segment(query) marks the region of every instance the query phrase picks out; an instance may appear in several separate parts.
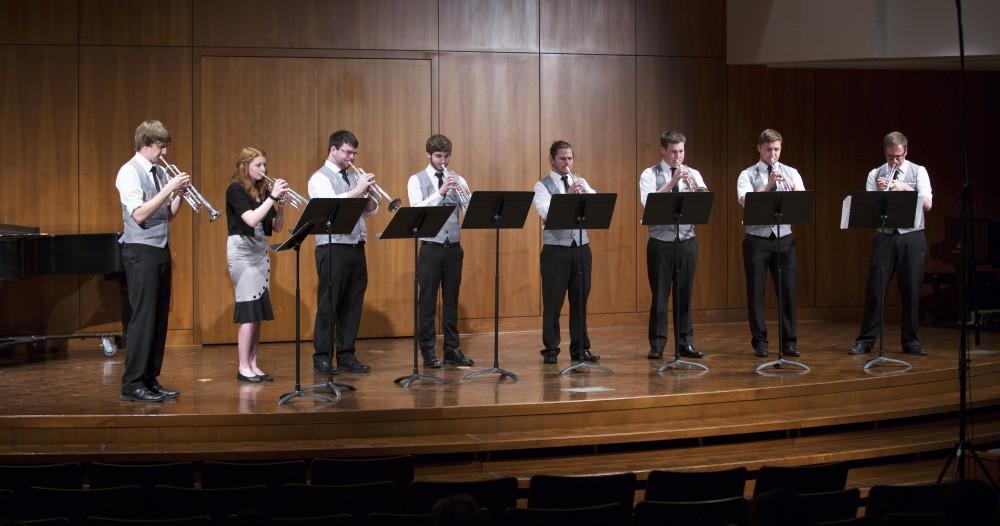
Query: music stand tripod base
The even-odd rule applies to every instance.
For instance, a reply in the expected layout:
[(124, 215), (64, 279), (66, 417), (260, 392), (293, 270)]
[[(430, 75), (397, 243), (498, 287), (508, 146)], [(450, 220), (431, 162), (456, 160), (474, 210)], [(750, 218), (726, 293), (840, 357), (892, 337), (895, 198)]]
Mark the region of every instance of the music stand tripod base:
[(771, 367), (780, 368), (784, 365), (785, 366), (797, 367), (802, 369), (806, 372), (810, 372), (811, 370), (808, 366), (800, 362), (785, 359), (782, 357), (777, 358), (779, 359), (762, 364), (756, 368), (756, 372), (760, 372), (763, 370)]
[(336, 401), (336, 397), (332, 397), (324, 394), (316, 393), (308, 393), (301, 390), (297, 390), (283, 394), (279, 399), (277, 403), (278, 406), (284, 405), (294, 398), (310, 398), (323, 401), (330, 402)]
[(706, 371), (710, 369), (703, 364), (684, 360), (679, 358), (676, 358), (668, 362), (661, 364), (656, 370), (657, 373), (661, 373), (671, 369), (700, 369)]
[(496, 364), (492, 367), (487, 369), (470, 372), (462, 378), (467, 380), (476, 377), (486, 375), (498, 375), (502, 378), (507, 377), (511, 378), (515, 382), (519, 381), (519, 376), (516, 374), (501, 368)]
[(411, 384), (417, 381), (427, 381), (447, 384), (449, 382), (445, 379), (440, 377), (421, 374), (415, 370), (412, 374), (394, 379), (394, 383), (399, 384), (401, 388), (408, 389)]
[(603, 372), (609, 375), (614, 375), (614, 371), (609, 368), (598, 365), (581, 360), (563, 369), (558, 373), (561, 375), (566, 375), (572, 372), (591, 369)]
[(355, 391), (357, 390), (352, 384), (339, 384), (334, 382), (331, 375), (325, 383), (308, 386), (302, 389), (303, 391), (310, 390), (321, 390), (325, 389), (329, 391), (329, 393), (333, 394), (335, 398), (340, 398), (342, 395), (341, 390)]
[(869, 360), (865, 363), (864, 368), (866, 370), (881, 364), (893, 364), (901, 366), (907, 369), (911, 369), (912, 365), (905, 361), (897, 359), (885, 357), (886, 356), (879, 356)]

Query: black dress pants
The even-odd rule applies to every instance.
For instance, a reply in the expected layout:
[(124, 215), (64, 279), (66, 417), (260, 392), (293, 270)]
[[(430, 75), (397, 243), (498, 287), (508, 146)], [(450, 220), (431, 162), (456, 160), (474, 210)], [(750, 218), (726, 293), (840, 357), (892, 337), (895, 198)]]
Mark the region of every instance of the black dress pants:
[[(560, 340), (560, 316), (563, 303), (568, 292), (569, 298), (570, 351), (575, 357), (580, 349), (591, 349), (586, 323), (586, 306), (591, 286), (592, 255), (589, 244), (582, 247), (571, 247), (545, 244), (542, 249), (540, 258), (541, 266), (541, 281), (543, 305), (543, 343), (545, 350), (559, 350)], [(583, 284), (583, 297), (580, 298), (581, 268)], [(582, 328), (583, 342), (579, 341)], [(582, 262), (580, 255), (582, 251)]]
[(778, 275), (778, 259), (780, 254), (782, 273), (781, 279), (782, 297), (782, 338), (785, 349), (796, 346), (797, 340), (795, 298), (796, 292), (796, 256), (794, 234), (788, 234), (778, 240), (749, 235), (745, 236), (742, 248), (746, 282), (748, 317), (752, 337), (751, 344), (755, 346), (768, 344), (767, 326), (764, 314), (764, 290), (766, 279), (766, 273), (770, 272), (777, 293)]
[[(905, 349), (919, 343), (917, 336), (919, 324), (919, 294), (923, 280), (926, 249), (926, 242), (923, 229), (903, 234), (889, 234), (877, 233), (873, 240), (866, 289), (865, 304), (860, 333), (856, 341), (872, 345), (877, 338), (882, 315), (883, 299), (892, 276), (896, 274), (897, 284), (901, 299), (901, 346)], [(884, 264), (884, 275), (880, 278), (880, 264)]]
[[(662, 352), (667, 341), (669, 324), (668, 319), (668, 297), (672, 291), (677, 297), (679, 338), (675, 345), (685, 346), (693, 344), (693, 327), (691, 315), (691, 294), (698, 253), (698, 245), (697, 238), (692, 238), (675, 243), (651, 238), (647, 241), (647, 274), (652, 295), (651, 299), (648, 332), (650, 349), (657, 352)], [(678, 265), (677, 283), (673, 282), (675, 251)]]
[(360, 324), (367, 281), (366, 257), (363, 244), (347, 245), (334, 243), (317, 245), (315, 256), (318, 280), (317, 305), (314, 328), (314, 360), (331, 356), (331, 343), (335, 343), (337, 355), (355, 352), (355, 343)]
[(121, 389), (123, 393), (152, 384), (160, 374), (166, 341), (171, 289), (172, 266), (169, 245), (163, 248), (137, 243), (125, 243), (121, 248), (131, 314), (127, 322), (126, 335), (127, 351)]
[(457, 328), (459, 291), (461, 282), (464, 253), (460, 245), (454, 244), (447, 247), (425, 243), (420, 247), (418, 258), (417, 278), (419, 287), (419, 298), (418, 302), (419, 314), (419, 345), (422, 350), (433, 350), (435, 345), (435, 316), (438, 293), (440, 288), (442, 299), (442, 331), (444, 338), (444, 351), (451, 351), (460, 348), (459, 333)]

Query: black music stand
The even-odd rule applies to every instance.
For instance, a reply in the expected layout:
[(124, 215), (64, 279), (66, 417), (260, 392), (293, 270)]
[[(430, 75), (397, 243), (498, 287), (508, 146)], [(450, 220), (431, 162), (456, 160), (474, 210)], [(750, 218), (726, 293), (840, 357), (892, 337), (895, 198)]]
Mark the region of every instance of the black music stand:
[(674, 247), (672, 281), (673, 285), (672, 300), (675, 358), (659, 366), (656, 371), (660, 373), (672, 368), (688, 367), (709, 371), (708, 367), (701, 363), (686, 361), (680, 358), (679, 335), (679, 303), (678, 292), (679, 262), (679, 226), (683, 220), (683, 224), (706, 224), (709, 219), (714, 198), (714, 192), (652, 192), (648, 194), (641, 224), (648, 226), (673, 225), (677, 234)]
[(294, 390), (283, 394), (277, 402), (278, 406), (284, 405), (292, 399), (298, 397), (310, 398), (332, 402), (336, 400), (336, 398), (321, 394), (304, 392), (301, 386), (301, 366), (300, 349), (301, 345), (300, 312), (300, 250), (301, 244), (314, 229), (316, 225), (310, 222), (302, 225), (299, 229), (292, 231), (292, 236), (283, 243), (271, 245), (271, 249), (276, 252), (292, 249), (295, 251), (295, 381)]
[(773, 192), (749, 192), (745, 195), (743, 224), (747, 226), (776, 226), (777, 236), (774, 241), (778, 260), (777, 269), (778, 315), (778, 359), (762, 364), (756, 368), (757, 373), (771, 366), (779, 368), (783, 365), (798, 367), (808, 372), (812, 369), (799, 361), (787, 360), (783, 357), (783, 322), (782, 318), (783, 306), (782, 276), (783, 268), (780, 250), (781, 224), (802, 224), (811, 222), (813, 193), (809, 191), (775, 191)]
[[(368, 199), (362, 198), (312, 198), (302, 214), (296, 226), (296, 230), (307, 221), (315, 223), (314, 231), (322, 230), (326, 233), (328, 242), (325, 248), (327, 252), (327, 258), (330, 263), (329, 270), (331, 283), (333, 270), (332, 259), (332, 235), (350, 234), (367, 207)], [(308, 386), (304, 390), (317, 390), (326, 389), (338, 399), (341, 395), (341, 389), (356, 390), (354, 386), (347, 384), (338, 384), (333, 381), (333, 365), (334, 351), (331, 347), (330, 352), (331, 367), (325, 383)], [(331, 329), (331, 338), (333, 338), (334, 314), (335, 299), (331, 293), (330, 297)], [(324, 248), (317, 246), (317, 251)], [(313, 206), (318, 208), (313, 212)]]
[(454, 204), (445, 206), (421, 207), (411, 207), (401, 208), (396, 211), (392, 219), (383, 232), (379, 234), (379, 239), (393, 239), (412, 238), (414, 251), (413, 318), (413, 368), (411, 374), (397, 378), (393, 381), (406, 390), (415, 381), (428, 381), (442, 383), (449, 383), (446, 379), (436, 376), (420, 374), (418, 364), (419, 330), (419, 293), (418, 270), (418, 238), (423, 237), (433, 237), (437, 235), (454, 210)]
[[(579, 343), (581, 347), (578, 351), (582, 354), (585, 337), (585, 309), (582, 229), (609, 229), (617, 194), (605, 193), (589, 193), (587, 194), (558, 194), (552, 195), (548, 212), (544, 222), (544, 228), (550, 230), (563, 230), (576, 229), (579, 233), (578, 256), (580, 263), (578, 295), (581, 308), (579, 324)], [(594, 369), (610, 374), (615, 374), (610, 368), (596, 365), (581, 360), (559, 371), (561, 376), (580, 369)]]
[[(863, 228), (867, 229), (874, 228), (888, 229), (901, 228), (913, 228), (916, 216), (918, 192), (903, 192), (872, 191), (868, 192), (855, 192), (851, 194), (848, 228), (856, 229)], [(883, 337), (885, 318), (885, 300), (887, 284), (885, 274), (885, 264), (888, 254), (879, 254), (879, 277), (878, 284), (880, 316), (878, 338), (879, 347), (878, 356), (867, 361), (864, 366), (865, 371), (882, 363), (896, 364), (909, 369), (913, 365), (903, 360), (885, 357)]]
[(515, 381), (520, 380), (517, 375), (500, 367), (499, 362), (499, 290), (500, 276), (499, 263), (500, 241), (500, 229), (522, 229), (529, 209), (533, 201), (534, 191), (478, 191), (473, 193), (462, 224), (462, 229), (495, 229), (495, 269), (494, 292), (494, 340), (493, 367), (468, 373), (462, 378), (467, 379), (483, 375), (496, 374), (502, 378), (509, 377)]

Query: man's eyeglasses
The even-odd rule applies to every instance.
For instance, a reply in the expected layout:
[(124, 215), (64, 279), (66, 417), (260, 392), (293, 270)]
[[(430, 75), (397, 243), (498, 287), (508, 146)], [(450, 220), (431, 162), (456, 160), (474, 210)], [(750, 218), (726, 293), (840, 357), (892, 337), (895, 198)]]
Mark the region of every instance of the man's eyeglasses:
[(357, 150), (349, 149), (338, 148), (337, 150), (349, 157), (351, 156), (355, 156), (359, 155)]

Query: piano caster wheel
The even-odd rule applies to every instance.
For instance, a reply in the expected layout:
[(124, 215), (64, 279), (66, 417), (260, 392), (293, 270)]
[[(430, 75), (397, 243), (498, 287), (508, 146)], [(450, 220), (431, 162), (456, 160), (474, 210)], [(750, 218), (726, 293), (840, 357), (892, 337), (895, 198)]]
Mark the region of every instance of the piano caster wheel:
[(107, 357), (111, 357), (115, 355), (118, 351), (118, 347), (114, 340), (112, 336), (101, 336), (99, 347)]

